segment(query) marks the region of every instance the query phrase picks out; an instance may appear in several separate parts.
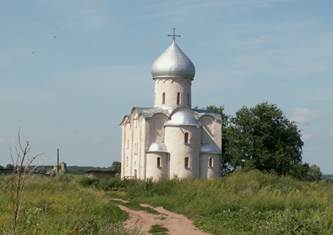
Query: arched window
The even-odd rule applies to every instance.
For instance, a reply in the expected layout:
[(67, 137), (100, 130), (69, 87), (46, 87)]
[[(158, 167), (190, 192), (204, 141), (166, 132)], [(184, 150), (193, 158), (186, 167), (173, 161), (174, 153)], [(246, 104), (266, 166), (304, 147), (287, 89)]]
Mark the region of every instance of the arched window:
[(180, 103), (180, 93), (178, 91), (177, 96), (177, 105), (181, 104)]
[(162, 104), (165, 104), (165, 99), (166, 95), (163, 91), (162, 96)]
[(189, 144), (189, 134), (187, 131), (184, 135), (184, 144)]
[(184, 162), (184, 167), (187, 169), (189, 169), (189, 157), (185, 157)]
[(213, 158), (210, 157), (208, 161), (208, 166), (209, 168), (213, 168)]
[(157, 168), (161, 168), (161, 158), (159, 156), (157, 159)]

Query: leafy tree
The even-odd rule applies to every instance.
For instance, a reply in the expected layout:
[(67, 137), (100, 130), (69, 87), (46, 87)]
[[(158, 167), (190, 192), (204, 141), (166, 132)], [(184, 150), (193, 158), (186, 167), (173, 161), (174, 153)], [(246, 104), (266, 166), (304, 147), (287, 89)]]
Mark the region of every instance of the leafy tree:
[(12, 164), (7, 164), (6, 167), (6, 169), (14, 169), (14, 165)]
[(319, 166), (315, 165), (310, 165), (312, 166), (309, 166), (307, 173), (307, 179), (313, 181), (319, 181), (321, 179), (322, 175), (321, 171)]
[(5, 168), (1, 165), (0, 164), (0, 169), (4, 169)]
[(121, 163), (117, 161), (114, 161), (111, 166), (110, 169), (116, 171), (118, 173), (120, 173), (121, 169)]
[(241, 108), (231, 120), (229, 138), (233, 139), (229, 142), (230, 154), (232, 155), (231, 164), (234, 166), (244, 165), (256, 168), (260, 170), (273, 170), (280, 174), (285, 174), (289, 172), (292, 167), (301, 163), (301, 156), (303, 143), (300, 132), (295, 123), (288, 120), (280, 109), (275, 105), (264, 102), (252, 108), (245, 107)]

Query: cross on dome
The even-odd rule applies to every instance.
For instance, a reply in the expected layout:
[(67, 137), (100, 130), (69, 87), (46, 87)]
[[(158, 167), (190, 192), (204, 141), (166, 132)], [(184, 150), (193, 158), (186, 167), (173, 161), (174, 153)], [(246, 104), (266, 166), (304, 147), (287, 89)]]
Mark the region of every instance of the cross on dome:
[(176, 37), (181, 37), (181, 35), (177, 35), (175, 34), (176, 28), (173, 28), (173, 34), (168, 34), (168, 37), (172, 37), (173, 41), (177, 40), (176, 39)]

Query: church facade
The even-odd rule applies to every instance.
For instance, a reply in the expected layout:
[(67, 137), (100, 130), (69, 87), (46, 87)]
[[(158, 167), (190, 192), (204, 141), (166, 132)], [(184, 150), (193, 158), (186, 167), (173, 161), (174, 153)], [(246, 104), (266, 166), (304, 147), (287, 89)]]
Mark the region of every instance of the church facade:
[(195, 74), (195, 68), (192, 62), (178, 46), (175, 39), (177, 35), (172, 34), (173, 40), (171, 44), (154, 62), (152, 68), (152, 77), (154, 84), (154, 107), (133, 107), (129, 115), (125, 115), (120, 124), (122, 131), (121, 162), (121, 177), (126, 178), (149, 179), (156, 181), (164, 178), (168, 179), (177, 178), (181, 179), (189, 177), (198, 178), (215, 178), (220, 177), (221, 139), (222, 138), (221, 127), (221, 120), (219, 115), (203, 110), (192, 109), (191, 104), (192, 96), (191, 87)]

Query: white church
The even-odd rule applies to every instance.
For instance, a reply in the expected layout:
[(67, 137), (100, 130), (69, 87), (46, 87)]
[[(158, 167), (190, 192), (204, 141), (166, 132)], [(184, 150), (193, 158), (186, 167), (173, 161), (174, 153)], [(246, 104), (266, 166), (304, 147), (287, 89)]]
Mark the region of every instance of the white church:
[(120, 125), (122, 129), (121, 163), (121, 178), (151, 179), (155, 181), (165, 178), (168, 179), (177, 178), (181, 179), (189, 177), (198, 178), (216, 178), (220, 176), (221, 140), (222, 136), (221, 129), (221, 119), (219, 115), (203, 110), (192, 109), (191, 104), (192, 95), (191, 92), (191, 87), (195, 74), (195, 69), (194, 65), (176, 43), (176, 37), (180, 36), (175, 34), (175, 28), (172, 37), (172, 43), (155, 61), (152, 66), (152, 77), (154, 84), (154, 107), (133, 107), (130, 114), (123, 117)]

